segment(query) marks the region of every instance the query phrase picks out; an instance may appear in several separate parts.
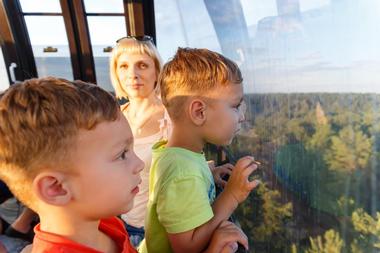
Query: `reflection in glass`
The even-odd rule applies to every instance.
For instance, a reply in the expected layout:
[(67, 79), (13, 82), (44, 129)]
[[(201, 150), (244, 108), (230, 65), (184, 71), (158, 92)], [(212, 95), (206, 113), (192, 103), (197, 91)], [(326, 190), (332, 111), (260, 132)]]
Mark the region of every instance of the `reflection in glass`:
[(178, 47), (185, 47), (189, 46), (193, 47), (206, 48), (219, 52), (222, 52), (213, 25), (202, 0), (185, 1), (177, 0), (155, 0), (154, 4), (156, 24), (157, 46), (163, 60), (165, 61), (171, 57), (172, 57)]
[(72, 67), (70, 57), (70, 53), (63, 18), (54, 16), (25, 16), (25, 19), (32, 46), (37, 68), (38, 75), (39, 77), (52, 76), (64, 78), (69, 80), (73, 80)]
[(86, 12), (89, 13), (124, 13), (123, 0), (106, 0), (108, 1), (100, 0), (84, 0), (85, 8)]
[(96, 74), (97, 80), (97, 84), (102, 87), (109, 91), (114, 91), (110, 80), (109, 69), (109, 59), (111, 55), (110, 48), (116, 44), (116, 40), (126, 35), (126, 28), (125, 21), (124, 17), (100, 17), (102, 16), (93, 17), (89, 16), (88, 19), (88, 23), (89, 27), (93, 53), (94, 57)]
[(0, 50), (0, 92), (3, 91), (9, 87), (9, 82), (7, 73), (6, 68), (6, 67), (3, 56), (2, 50)]
[(23, 12), (50, 12), (61, 13), (61, 7), (59, 1), (60, 0), (32, 0), (34, 1), (26, 0), (20, 0), (21, 7)]
[[(368, 0), (358, 1), (348, 0), (344, 1), (326, 0), (311, 1), (303, 0), (213, 0), (195, 1), (190, 4), (184, 0), (159, 0), (155, 6), (158, 31), (159, 51), (169, 56), (176, 48), (176, 44), (159, 44), (167, 31), (171, 40), (183, 42), (185, 33), (189, 39), (185, 46), (198, 47), (199, 40), (205, 44), (213, 42), (208, 48), (219, 51), (238, 62), (243, 72), (247, 113), (242, 130), (228, 149), (233, 162), (238, 157), (249, 154), (261, 162), (261, 179), (264, 183), (237, 209), (236, 216), (251, 241), (251, 252), (379, 252), (380, 238), (380, 129), (380, 35), (378, 25), (380, 21), (380, 2)], [(179, 23), (181, 15), (185, 23), (170, 31), (165, 29)], [(212, 34), (212, 40), (204, 39), (202, 34)], [(181, 14), (171, 15), (177, 9)], [(205, 11), (205, 15), (197, 15)]]

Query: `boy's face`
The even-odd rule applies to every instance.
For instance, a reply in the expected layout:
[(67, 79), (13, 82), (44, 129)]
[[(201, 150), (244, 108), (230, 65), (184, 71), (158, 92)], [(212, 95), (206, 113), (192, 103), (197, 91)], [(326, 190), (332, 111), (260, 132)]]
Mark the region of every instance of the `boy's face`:
[(245, 111), (245, 104), (243, 100), (243, 89), (242, 84), (230, 84), (226, 86), (220, 86), (211, 92), (207, 100), (207, 124), (205, 128), (206, 134), (206, 141), (218, 145), (229, 145), (236, 133), (240, 130), (241, 124), (245, 119), (244, 115)]
[(139, 190), (138, 186), (141, 181), (140, 172), (144, 166), (143, 162), (137, 157), (133, 150), (133, 137), (128, 123), (124, 116), (120, 114), (119, 118), (115, 121), (111, 122), (103, 122), (99, 124), (92, 130), (80, 130), (76, 148), (73, 153), (73, 169), (76, 174), (72, 177), (73, 194), (75, 209), (81, 213), (85, 218), (96, 219), (122, 214), (130, 210), (133, 205), (133, 199)]

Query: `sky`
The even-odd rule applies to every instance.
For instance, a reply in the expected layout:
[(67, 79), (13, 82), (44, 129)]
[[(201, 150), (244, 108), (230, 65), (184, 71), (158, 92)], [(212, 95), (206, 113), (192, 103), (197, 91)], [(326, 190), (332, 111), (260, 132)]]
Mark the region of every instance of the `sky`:
[[(279, 16), (277, 3), (293, 2), (297, 0), (239, 0), (237, 5), (231, 7), (238, 9), (240, 3), (243, 10), (243, 16), (246, 27), (235, 27), (249, 33), (249, 41), (246, 46), (252, 51), (235, 60), (242, 66), (247, 93), (310, 92), (337, 92), (380, 93), (380, 31), (380, 0), (298, 0), (299, 8), (300, 12), (296, 15), (291, 14), (286, 18)], [(222, 46), (207, 10), (203, 0), (155, 0), (156, 27), (158, 48), (164, 61), (168, 60), (179, 46), (200, 47), (226, 54), (230, 52), (222, 52)], [(32, 45), (68, 45), (62, 17), (35, 17), (27, 16), (26, 20)], [(125, 27), (123, 17), (89, 17), (88, 21), (92, 43), (100, 46), (113, 46), (116, 39), (125, 35)], [(122, 0), (85, 0), (86, 12), (123, 12)], [(23, 11), (47, 11), (60, 12), (59, 0), (21, 0)], [(95, 50), (95, 56), (109, 56)], [(35, 56), (43, 56), (39, 49)], [(68, 55), (68, 51), (61, 50), (62, 54)], [(225, 13), (220, 18), (230, 18)], [(238, 44), (240, 38), (234, 38)], [(231, 0), (218, 0), (226, 2)]]

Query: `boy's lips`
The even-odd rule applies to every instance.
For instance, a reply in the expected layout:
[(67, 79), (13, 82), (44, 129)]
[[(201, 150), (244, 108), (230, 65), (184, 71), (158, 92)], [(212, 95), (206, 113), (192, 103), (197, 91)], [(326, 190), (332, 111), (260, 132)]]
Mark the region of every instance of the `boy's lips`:
[(137, 187), (133, 188), (131, 192), (134, 194), (137, 194), (139, 191), (139, 186), (135, 186)]
[(142, 181), (140, 178), (138, 185), (137, 183), (136, 187), (133, 188), (131, 192), (134, 194), (137, 194), (139, 191), (139, 185), (140, 185)]

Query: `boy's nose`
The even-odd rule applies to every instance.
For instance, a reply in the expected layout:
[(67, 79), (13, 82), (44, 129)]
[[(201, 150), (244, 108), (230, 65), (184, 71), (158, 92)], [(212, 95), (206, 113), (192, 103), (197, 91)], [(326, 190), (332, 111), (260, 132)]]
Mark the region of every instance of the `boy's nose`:
[(239, 122), (241, 122), (245, 121), (245, 113), (242, 111), (240, 111), (239, 114)]
[(144, 163), (141, 159), (137, 157), (137, 154), (136, 156), (138, 160), (138, 165), (136, 167), (136, 173), (140, 173), (144, 168), (145, 164)]

